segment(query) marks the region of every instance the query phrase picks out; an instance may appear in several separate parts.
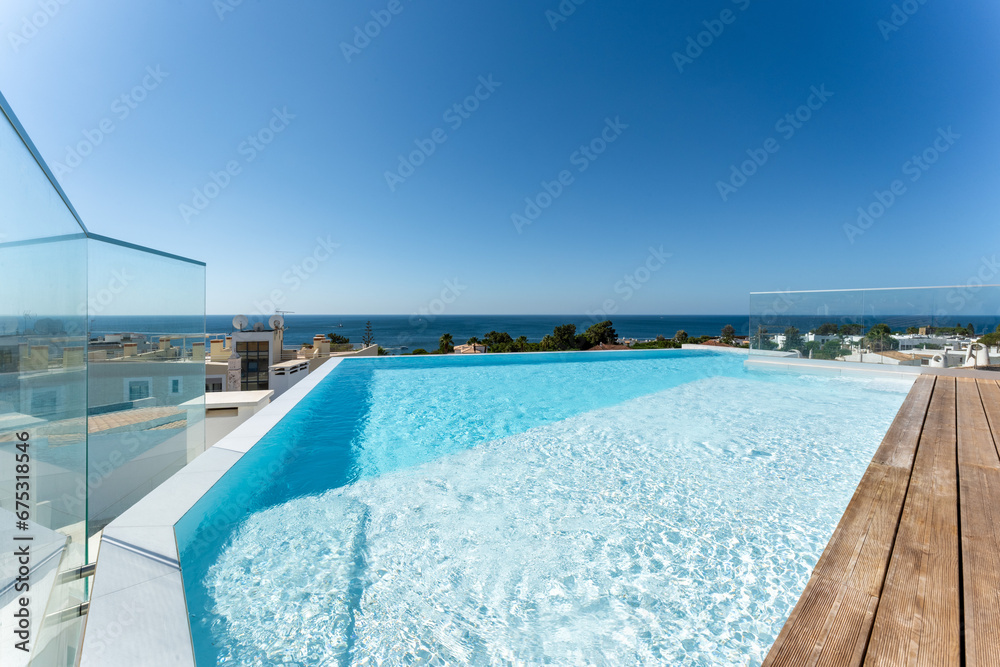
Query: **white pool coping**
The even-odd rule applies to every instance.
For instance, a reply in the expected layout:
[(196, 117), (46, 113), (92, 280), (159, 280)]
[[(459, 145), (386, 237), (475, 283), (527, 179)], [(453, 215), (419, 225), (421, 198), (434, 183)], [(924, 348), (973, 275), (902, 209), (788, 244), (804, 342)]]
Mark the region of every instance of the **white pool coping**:
[(262, 438), (345, 358), (331, 358), (158, 487), (104, 528), (79, 663), (80, 667), (160, 667), (195, 667), (195, 658), (174, 526), (246, 452)]

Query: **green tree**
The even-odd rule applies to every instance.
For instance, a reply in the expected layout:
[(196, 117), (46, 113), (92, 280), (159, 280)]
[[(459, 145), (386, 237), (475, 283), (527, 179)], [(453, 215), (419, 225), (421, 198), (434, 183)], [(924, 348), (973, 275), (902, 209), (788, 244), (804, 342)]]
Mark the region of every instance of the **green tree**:
[(512, 337), (506, 332), (489, 331), (481, 342), (487, 346), (489, 352), (508, 352), (513, 341)]
[(1000, 345), (1000, 331), (995, 332), (987, 334), (979, 338), (977, 342), (987, 346), (992, 347)]
[(427, 350), (422, 348), (417, 348), (417, 349), (412, 350), (411, 355), (425, 355), (429, 354)]
[(514, 341), (513, 346), (514, 349), (519, 352), (526, 352), (529, 348), (529, 342), (527, 336), (520, 336)]
[(866, 343), (869, 349), (874, 352), (880, 352), (888, 350), (894, 350), (899, 348), (899, 341), (891, 336), (891, 329), (886, 323), (880, 323), (873, 326), (865, 336)]
[(727, 324), (722, 328), (721, 333), (720, 341), (724, 344), (728, 345), (732, 345), (734, 342), (735, 332), (736, 334), (735, 328), (731, 325)]
[(829, 323), (829, 322), (821, 325), (812, 331), (811, 333), (824, 336), (835, 335), (838, 333), (838, 326), (834, 323)]
[(362, 337), (362, 344), (366, 347), (370, 346), (374, 344), (374, 337), (372, 329), (370, 320), (366, 322), (363, 336)]
[(612, 321), (606, 320), (589, 327), (583, 334), (586, 340), (591, 346), (595, 346), (599, 344), (615, 344), (619, 338), (613, 327)]
[(756, 333), (751, 338), (751, 348), (759, 350), (774, 350), (777, 346), (767, 334), (769, 333), (767, 328), (759, 324)]
[(388, 352), (383, 348), (380, 346), (378, 346), (377, 351), (377, 356), (389, 356)]
[(454, 352), (454, 345), (453, 336), (449, 333), (443, 333), (439, 340), (439, 351), (444, 354), (448, 354)]
[(468, 339), (465, 344), (468, 345), (475, 345), (480, 344), (480, 341), (477, 337), (473, 336)]
[(841, 339), (832, 339), (822, 343), (815, 341), (805, 343), (803, 347), (803, 352), (808, 356), (810, 352), (813, 359), (833, 360), (849, 352), (849, 350), (845, 351)]
[(335, 333), (328, 333), (327, 336), (330, 340), (332, 344), (340, 345), (345, 344), (349, 344), (349, 338)]
[(683, 344), (689, 337), (688, 333), (684, 330), (680, 330), (675, 333), (674, 339), (675, 341)]
[(799, 330), (795, 327), (787, 327), (784, 332), (785, 340), (783, 348), (784, 351), (803, 350), (804, 342)]
[(851, 324), (844, 324), (840, 325), (838, 333), (843, 336), (848, 336), (859, 335), (863, 333), (863, 329), (862, 325), (853, 323)]
[(974, 324), (970, 322), (966, 327), (966, 333), (970, 336), (975, 336), (975, 329)]
[(553, 333), (553, 337), (555, 344), (557, 350), (569, 350), (578, 349), (576, 338), (576, 326), (573, 324), (566, 324), (555, 327)]
[(554, 337), (550, 334), (546, 334), (540, 342), (539, 347), (541, 351), (553, 351), (558, 349), (556, 341)]
[(879, 323), (871, 327), (866, 337), (877, 337), (882, 336), (891, 335), (891, 328), (887, 324), (883, 323)]
[(914, 335), (919, 333), (919, 329), (916, 327), (911, 326), (906, 328), (906, 334), (910, 335)]

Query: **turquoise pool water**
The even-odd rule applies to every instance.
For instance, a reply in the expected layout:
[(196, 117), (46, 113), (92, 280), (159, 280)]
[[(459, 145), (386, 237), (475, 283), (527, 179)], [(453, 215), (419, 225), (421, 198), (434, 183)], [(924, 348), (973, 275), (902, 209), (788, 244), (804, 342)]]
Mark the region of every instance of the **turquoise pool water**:
[(653, 351), (625, 353), (494, 355), (475, 357), (345, 360), (283, 419), (176, 527), (198, 665), (412, 665), (477, 664), (735, 665), (759, 664), (795, 602), (873, 453), (910, 388), (908, 381), (746, 371), (740, 355), (695, 351)]

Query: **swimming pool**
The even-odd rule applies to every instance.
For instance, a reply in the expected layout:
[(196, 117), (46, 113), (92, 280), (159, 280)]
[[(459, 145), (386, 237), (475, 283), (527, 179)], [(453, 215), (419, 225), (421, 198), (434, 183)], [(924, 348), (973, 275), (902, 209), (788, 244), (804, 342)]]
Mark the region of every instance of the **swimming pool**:
[(253, 448), (175, 527), (198, 665), (455, 664), (759, 664), (793, 606), (864, 470), (907, 393), (912, 381), (746, 371), (740, 354), (670, 350), (649, 352), (544, 354), (344, 360)]

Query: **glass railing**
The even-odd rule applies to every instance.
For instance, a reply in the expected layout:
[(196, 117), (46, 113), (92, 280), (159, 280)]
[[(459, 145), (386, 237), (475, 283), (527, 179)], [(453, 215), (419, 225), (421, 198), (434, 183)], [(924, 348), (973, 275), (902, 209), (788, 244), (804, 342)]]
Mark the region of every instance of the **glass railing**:
[(986, 285), (973, 281), (966, 286), (815, 291), (760, 292), (751, 294), (749, 326), (750, 355), (804, 358), (820, 360), (938, 368), (988, 368), (1000, 366), (1000, 285)]
[(91, 546), (102, 528), (204, 449), (205, 332), (205, 265), (88, 233), (7, 105), (0, 96), (0, 381), (0, 611), (0, 666), (64, 666), (76, 664), (95, 552)]

